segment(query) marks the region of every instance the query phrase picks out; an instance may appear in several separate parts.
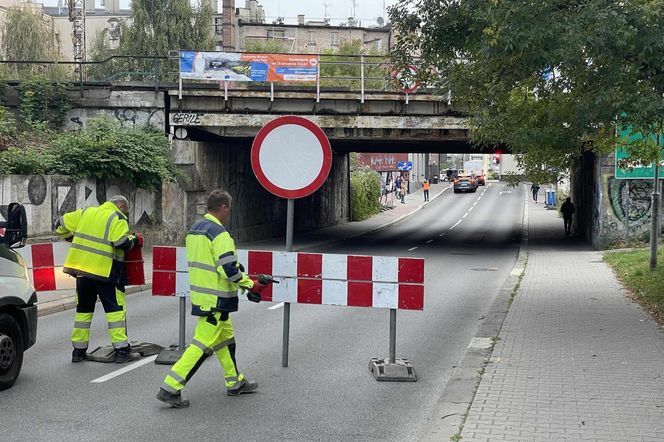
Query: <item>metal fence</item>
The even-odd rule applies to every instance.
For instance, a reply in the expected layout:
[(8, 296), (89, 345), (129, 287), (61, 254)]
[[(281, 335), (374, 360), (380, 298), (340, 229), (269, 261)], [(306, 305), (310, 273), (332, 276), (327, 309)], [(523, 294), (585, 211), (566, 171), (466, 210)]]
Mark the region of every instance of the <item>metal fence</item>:
[[(179, 61), (177, 56), (161, 57), (137, 56), (113, 56), (102, 61), (74, 62), (39, 61), (8, 61), (0, 60), (0, 81), (7, 83), (18, 82), (33, 78), (42, 78), (68, 83), (72, 86), (83, 88), (85, 84), (103, 83), (140, 82), (157, 89), (179, 81)], [(262, 83), (257, 82), (245, 83), (230, 83), (224, 86), (230, 88), (253, 89), (274, 88), (332, 90), (359, 92), (363, 97), (365, 92), (403, 92), (413, 80), (409, 78), (409, 71), (402, 79), (389, 56), (318, 54), (320, 58), (320, 73), (317, 81), (308, 83), (300, 82), (296, 84)], [(192, 83), (205, 83), (200, 81), (186, 80), (183, 85), (185, 89)]]

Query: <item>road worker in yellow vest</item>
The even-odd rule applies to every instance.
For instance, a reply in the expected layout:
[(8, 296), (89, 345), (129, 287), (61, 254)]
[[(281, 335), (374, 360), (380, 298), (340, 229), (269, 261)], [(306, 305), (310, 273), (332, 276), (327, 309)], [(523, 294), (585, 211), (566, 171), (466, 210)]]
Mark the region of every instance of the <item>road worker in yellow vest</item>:
[(76, 311), (74, 328), (71, 337), (73, 346), (72, 363), (86, 360), (92, 320), (96, 302), (99, 297), (105, 312), (110, 338), (114, 349), (113, 358), (114, 362), (123, 363), (138, 359), (141, 355), (132, 352), (126, 332), (126, 314), (125, 291), (126, 277), (124, 263), (124, 252), (138, 245), (142, 245), (142, 236), (129, 234), (128, 220), (129, 204), (125, 197), (118, 195), (98, 207), (89, 207), (64, 214), (59, 220), (56, 231), (62, 238), (72, 243), (64, 263), (64, 272), (76, 278)]
[(157, 399), (176, 408), (183, 408), (189, 406), (189, 401), (182, 399), (181, 391), (206, 359), (214, 353), (224, 372), (227, 395), (233, 396), (254, 391), (257, 387), (257, 383), (251, 382), (238, 370), (235, 355), (236, 347), (233, 328), (229, 314), (238, 310), (238, 289), (243, 288), (250, 292), (249, 300), (260, 302), (260, 294), (266, 286), (256, 279), (252, 279), (244, 272), (244, 268), (238, 261), (236, 247), (233, 239), (223, 224), (228, 219), (231, 209), (232, 198), (226, 191), (215, 190), (208, 196), (207, 211), (203, 219), (193, 224), (186, 237), (186, 248), (192, 309), (192, 314), (199, 317), (192, 342), (167, 375), (157, 395)]

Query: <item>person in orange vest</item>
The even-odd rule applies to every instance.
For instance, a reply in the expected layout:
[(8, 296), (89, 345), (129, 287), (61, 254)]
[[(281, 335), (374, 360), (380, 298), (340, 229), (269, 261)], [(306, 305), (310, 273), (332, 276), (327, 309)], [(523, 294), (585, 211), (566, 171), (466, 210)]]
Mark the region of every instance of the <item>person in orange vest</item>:
[(425, 178), (423, 182), (423, 189), (424, 197), (424, 201), (427, 202), (429, 201), (429, 193), (430, 185), (429, 181)]

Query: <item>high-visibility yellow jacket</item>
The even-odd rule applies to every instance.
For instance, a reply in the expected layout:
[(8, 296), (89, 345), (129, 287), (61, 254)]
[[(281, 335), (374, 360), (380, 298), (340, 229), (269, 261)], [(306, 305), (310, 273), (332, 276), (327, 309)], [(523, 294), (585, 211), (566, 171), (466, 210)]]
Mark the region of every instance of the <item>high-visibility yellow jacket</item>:
[(253, 288), (253, 281), (244, 273), (240, 269), (234, 240), (217, 218), (210, 214), (206, 214), (203, 219), (194, 224), (189, 231), (186, 238), (186, 251), (191, 294), (192, 314), (198, 316), (207, 316), (214, 311), (227, 312), (233, 312), (238, 310), (238, 287)]
[(129, 227), (126, 217), (113, 202), (107, 202), (98, 207), (91, 207), (66, 213), (60, 218), (56, 232), (64, 239), (72, 242), (64, 264), (64, 272), (76, 276), (82, 276), (122, 285), (126, 283), (124, 267), (124, 251), (133, 247), (136, 242), (135, 236), (129, 234)]

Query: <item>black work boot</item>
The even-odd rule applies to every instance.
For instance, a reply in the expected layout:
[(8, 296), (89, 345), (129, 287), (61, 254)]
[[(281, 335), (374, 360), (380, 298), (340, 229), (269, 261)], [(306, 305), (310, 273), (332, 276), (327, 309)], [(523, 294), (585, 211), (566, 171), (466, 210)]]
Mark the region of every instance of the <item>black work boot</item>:
[(73, 363), (80, 362), (86, 359), (87, 357), (87, 349), (74, 349), (72, 353), (72, 361)]
[(185, 408), (189, 406), (189, 401), (182, 398), (180, 392), (174, 394), (167, 391), (162, 388), (161, 387), (156, 397), (158, 400), (168, 404), (174, 408)]
[(235, 385), (234, 385), (232, 389), (228, 389), (226, 394), (229, 396), (237, 396), (241, 394), (254, 392), (258, 386), (257, 382), (250, 382), (244, 379)]
[(116, 350), (113, 354), (113, 362), (120, 363), (125, 363), (137, 360), (141, 358), (141, 356), (139, 353), (133, 352), (130, 346)]

